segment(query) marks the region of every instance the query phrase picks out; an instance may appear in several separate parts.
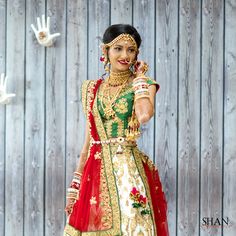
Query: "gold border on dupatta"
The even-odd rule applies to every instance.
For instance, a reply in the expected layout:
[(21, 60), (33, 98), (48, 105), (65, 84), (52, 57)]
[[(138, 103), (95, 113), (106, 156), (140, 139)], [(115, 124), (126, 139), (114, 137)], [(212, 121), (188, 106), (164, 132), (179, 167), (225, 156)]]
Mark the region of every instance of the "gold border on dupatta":
[[(136, 147), (133, 150), (134, 159), (135, 159), (137, 165), (136, 165), (138, 169), (144, 184), (146, 191), (146, 193), (149, 200), (151, 198), (150, 189), (147, 181), (147, 177), (145, 173), (145, 171), (143, 165), (143, 158), (145, 157), (149, 159), (149, 158)], [(155, 218), (154, 213), (155, 215), (153, 208), (152, 201), (150, 200), (149, 203), (149, 205), (153, 214), (151, 214), (154, 225), (155, 235), (158, 236), (155, 222)]]
[[(112, 212), (113, 216), (112, 218), (113, 224), (112, 228), (109, 229), (105, 231), (101, 231), (99, 235), (101, 236), (106, 235), (113, 235), (120, 236), (121, 234), (121, 225), (119, 205), (118, 194), (112, 167), (113, 166), (111, 156), (110, 146), (108, 145), (103, 145), (102, 148), (102, 156), (104, 164), (104, 169), (106, 177), (108, 187), (110, 196)], [(96, 97), (94, 102), (93, 111), (94, 116), (98, 134), (99, 134), (100, 140), (106, 140), (107, 138), (106, 132), (100, 115), (99, 113), (97, 103), (98, 93), (97, 91)]]
[(75, 229), (75, 228), (68, 224), (67, 223), (64, 229), (64, 233), (63, 236), (81, 236), (82, 234), (80, 231)]
[(82, 107), (86, 117), (87, 119), (87, 109), (88, 111), (87, 105), (88, 107), (87, 100), (87, 95), (88, 87), (91, 81), (90, 80), (87, 80), (83, 81), (81, 88), (81, 93)]

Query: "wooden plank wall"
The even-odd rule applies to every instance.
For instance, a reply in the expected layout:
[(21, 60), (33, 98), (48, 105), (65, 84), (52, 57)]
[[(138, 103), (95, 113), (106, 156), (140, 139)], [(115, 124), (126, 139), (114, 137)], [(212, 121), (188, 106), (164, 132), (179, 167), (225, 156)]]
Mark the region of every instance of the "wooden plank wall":
[[(236, 231), (236, 204), (234, 200), (236, 193), (235, 177), (236, 157), (236, 92), (236, 23), (236, 0), (180, 0), (176, 1), (158, 0), (89, 0), (50, 0), (44, 1), (16, 0), (12, 1), (0, 0), (0, 73), (5, 72), (8, 76), (8, 91), (17, 95), (8, 106), (0, 105), (0, 235), (49, 236), (61, 236), (66, 219), (64, 212), (65, 200), (65, 190), (71, 179), (83, 143), (85, 120), (82, 112), (80, 87), (83, 80), (98, 78), (104, 71), (99, 59), (101, 54), (99, 46), (103, 32), (110, 24), (121, 23), (133, 24), (139, 31), (143, 39), (139, 57), (150, 64), (149, 75), (157, 80), (162, 86), (156, 98), (156, 116), (146, 125), (142, 126), (143, 136), (139, 141), (140, 148), (148, 154), (158, 167), (168, 202), (170, 236), (217, 235), (234, 236)], [(41, 47), (37, 42), (30, 27), (31, 22), (36, 24), (36, 17), (44, 14), (51, 17), (51, 31), (62, 33), (52, 48)], [(229, 219), (229, 225), (209, 227), (203, 226), (203, 217), (218, 219)]]
[[(5, 195), (4, 197), (5, 191), (5, 140), (5, 108), (4, 106), (0, 106), (0, 187), (0, 235), (4, 235), (5, 215)], [(1, 72), (5, 71), (5, 67), (6, 61), (5, 63), (6, 53), (6, 39), (5, 35), (6, 31), (6, 8), (5, 1), (1, 0), (0, 1), (0, 31), (0, 70)]]

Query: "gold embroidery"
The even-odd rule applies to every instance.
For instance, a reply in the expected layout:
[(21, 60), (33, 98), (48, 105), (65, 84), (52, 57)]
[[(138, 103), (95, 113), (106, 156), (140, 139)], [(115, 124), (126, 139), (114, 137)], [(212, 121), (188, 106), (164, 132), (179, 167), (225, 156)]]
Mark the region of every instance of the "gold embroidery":
[[(124, 134), (124, 126), (123, 121), (116, 116), (114, 119), (105, 121), (104, 124), (104, 125), (106, 129), (107, 135), (109, 138), (112, 137), (123, 136)], [(116, 133), (114, 131), (114, 127), (112, 127), (116, 125), (117, 126)]]
[[(118, 157), (120, 158), (115, 159), (113, 162), (114, 169), (117, 170), (117, 177), (121, 178), (123, 176), (124, 172), (124, 170), (120, 168), (122, 166), (126, 164), (127, 164), (127, 170), (130, 176), (134, 177), (132, 178), (129, 178), (129, 182), (130, 182), (135, 185), (135, 182), (133, 182), (133, 178), (135, 179), (137, 175), (137, 177), (139, 177), (139, 173), (138, 175), (136, 165), (135, 163), (131, 156), (131, 151), (129, 147), (123, 147), (124, 149), (123, 154)], [(117, 155), (116, 155), (117, 157), (119, 156)], [(119, 174), (118, 172), (119, 169)]]
[[(98, 98), (98, 108), (101, 116), (103, 120), (103, 124), (107, 133), (108, 137), (126, 136), (125, 135), (125, 130), (128, 123), (127, 118), (125, 118), (125, 116), (129, 116), (132, 111), (130, 109), (133, 107), (130, 107), (133, 100), (133, 96), (134, 96), (132, 92), (133, 91), (132, 84), (130, 84), (121, 91), (121, 93), (116, 100), (114, 104), (114, 106), (115, 116), (111, 119), (110, 117), (109, 119), (105, 116), (103, 107), (106, 104), (102, 104), (102, 94), (103, 96), (103, 101), (107, 101), (105, 100), (108, 99), (105, 94), (102, 93), (104, 87), (104, 83), (102, 83), (99, 89), (97, 94)], [(121, 97), (126, 95), (129, 94), (127, 98), (125, 97)]]
[(103, 211), (105, 212), (101, 220), (103, 225), (104, 229), (108, 229), (112, 227), (112, 210), (110, 205), (110, 201), (108, 189), (106, 180), (105, 175), (104, 168), (103, 159), (101, 159), (101, 165), (100, 182), (100, 196), (99, 194), (100, 200), (100, 204)]
[(115, 109), (118, 113), (123, 114), (127, 112), (128, 112), (128, 102), (126, 98), (123, 98), (119, 99), (115, 105)]
[(97, 204), (96, 197), (94, 196), (92, 196), (90, 200), (90, 205), (94, 205)]
[(125, 87), (124, 89), (121, 93), (119, 97), (122, 97), (130, 93), (134, 92), (132, 85), (130, 87), (129, 85), (126, 89)]
[(101, 91), (101, 105), (103, 108), (105, 117), (108, 119), (115, 117), (116, 113), (115, 114), (114, 106), (116, 103), (118, 96), (119, 98), (120, 93), (125, 86), (127, 81), (130, 78), (127, 78), (117, 90), (111, 96), (110, 92), (110, 88), (108, 84), (106, 82), (104, 85), (104, 89), (99, 91)]
[[(133, 213), (133, 217), (130, 217), (129, 220), (130, 229), (131, 233), (130, 235), (144, 235), (144, 231), (146, 234), (146, 235), (151, 236), (153, 235), (152, 228), (152, 222), (150, 222), (150, 216), (148, 215), (143, 216), (138, 213), (140, 212), (137, 212), (137, 209), (133, 209), (134, 215)], [(135, 234), (135, 232), (138, 224), (142, 226), (142, 228), (140, 228), (138, 234)]]
[(117, 123), (117, 127), (118, 125), (117, 130), (117, 136), (123, 136), (124, 127), (123, 124), (122, 120), (117, 117), (116, 121)]
[(84, 112), (87, 117), (87, 89), (90, 82), (89, 80), (85, 80), (87, 81), (83, 81), (81, 89), (82, 106)]
[[(132, 208), (131, 209), (132, 214), (127, 215), (123, 210), (122, 213), (122, 235), (138, 235), (140, 228), (140, 232), (146, 235), (153, 236), (155, 231), (154, 227), (154, 222), (151, 215), (147, 216), (140, 215), (142, 214), (133, 209), (131, 200), (127, 199), (123, 193), (131, 192), (131, 189), (127, 189), (126, 185), (127, 181), (131, 186), (141, 185), (140, 188), (143, 194), (144, 192), (147, 197), (148, 195), (145, 190), (144, 183), (138, 171), (137, 163), (135, 162), (135, 158), (133, 155), (132, 148), (124, 146), (124, 151), (122, 155), (115, 155), (115, 147), (112, 147), (113, 158), (113, 162), (114, 172), (116, 177), (116, 181), (119, 193), (120, 202), (123, 202), (124, 206), (128, 209)], [(140, 216), (136, 216), (137, 213)], [(150, 205), (147, 206), (150, 208)], [(147, 225), (147, 221), (149, 222)], [(126, 181), (126, 183), (123, 182)], [(142, 166), (142, 161), (141, 164)]]
[(156, 170), (157, 169), (153, 162), (152, 163), (152, 159), (151, 161), (150, 158), (144, 153), (140, 151), (138, 152), (140, 152), (140, 156), (141, 156), (143, 162), (148, 164), (149, 168), (152, 170)]
[(64, 236), (81, 236), (82, 235), (80, 231), (75, 229), (75, 228), (71, 226), (68, 224), (65, 226), (64, 232)]
[[(110, 150), (110, 146), (108, 145), (103, 145), (102, 148), (102, 152), (104, 164), (104, 168), (107, 182), (107, 184), (109, 191), (112, 211), (113, 215), (112, 219), (113, 227), (107, 230), (103, 231), (100, 235), (121, 235), (120, 222), (120, 214), (118, 198), (118, 194), (116, 188), (115, 182), (115, 178), (113, 174), (112, 159), (111, 161)], [(103, 125), (100, 115), (98, 111), (97, 102), (97, 96), (96, 96), (93, 109), (97, 130), (98, 134), (99, 133), (101, 141), (102, 140), (106, 140), (107, 138), (106, 132)]]
[[(132, 82), (131, 84), (125, 87), (121, 90), (121, 92), (117, 98), (117, 100), (118, 100), (124, 96), (130, 93), (134, 92), (132, 85)], [(102, 94), (106, 100), (108, 98), (106, 94), (103, 95), (101, 92), (98, 94), (98, 98), (101, 102)], [(103, 90), (104, 84), (101, 84), (101, 89), (99, 90)]]
[[(151, 200), (150, 190), (149, 187), (147, 180), (147, 179), (144, 168), (143, 167), (142, 161), (143, 157), (143, 154), (136, 146), (133, 150), (133, 152), (138, 169), (144, 184), (146, 191), (147, 198), (150, 199), (148, 202), (149, 206), (151, 210), (151, 215), (153, 222), (155, 222), (154, 217), (154, 212)], [(156, 233), (156, 226), (154, 223), (154, 229)], [(158, 233), (154, 234), (157, 235), (157, 234)], [(145, 156), (147, 157), (146, 154)]]
[[(95, 81), (90, 81), (90, 82), (87, 87), (86, 94), (87, 92), (87, 99), (86, 104), (87, 102), (86, 106), (87, 108), (87, 117), (88, 117), (91, 110), (91, 102), (93, 101), (94, 95)], [(89, 129), (91, 130), (91, 125), (89, 121)], [(90, 138), (92, 139), (91, 135), (91, 131), (90, 133)], [(89, 152), (90, 154), (90, 149)]]
[(112, 137), (112, 128), (113, 120), (108, 120), (104, 122), (104, 126), (106, 129), (107, 135), (109, 138)]
[(94, 156), (95, 158), (95, 160), (100, 159), (101, 159), (101, 153), (100, 152), (96, 152)]

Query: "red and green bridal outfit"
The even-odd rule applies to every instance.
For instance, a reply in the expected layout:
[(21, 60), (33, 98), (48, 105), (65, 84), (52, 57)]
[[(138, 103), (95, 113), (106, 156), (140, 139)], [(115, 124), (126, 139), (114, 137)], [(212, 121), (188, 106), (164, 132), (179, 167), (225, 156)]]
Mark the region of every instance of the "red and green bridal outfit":
[[(167, 213), (167, 206), (165, 197), (157, 170), (149, 157), (139, 150), (135, 142), (126, 142), (124, 141), (129, 119), (132, 115), (134, 98), (134, 92), (131, 84), (123, 88), (119, 95), (116, 99), (114, 105), (115, 116), (109, 117), (104, 111), (106, 108), (105, 100), (107, 95), (102, 92), (101, 88), (104, 81), (100, 79), (95, 81), (89, 80), (84, 82), (82, 86), (82, 101), (87, 120), (89, 121), (91, 143), (87, 160), (83, 171), (83, 175), (81, 181), (79, 199), (75, 202), (72, 213), (68, 218), (68, 222), (64, 231), (64, 236), (101, 236), (105, 235), (114, 236), (128, 235), (147, 236), (169, 236), (168, 229), (166, 211)], [(149, 85), (155, 85), (159, 90), (159, 85), (152, 79), (147, 80)], [(106, 140), (116, 140), (113, 142), (104, 143)]]

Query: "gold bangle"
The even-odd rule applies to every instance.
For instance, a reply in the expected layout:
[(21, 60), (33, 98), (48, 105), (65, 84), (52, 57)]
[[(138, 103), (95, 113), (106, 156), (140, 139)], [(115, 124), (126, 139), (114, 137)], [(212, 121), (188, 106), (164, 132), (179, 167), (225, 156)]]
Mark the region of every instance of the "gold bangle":
[(136, 95), (139, 96), (137, 95), (148, 94), (149, 96), (149, 92), (148, 88), (140, 88), (136, 90), (135, 91), (135, 97)]
[(66, 199), (72, 199), (76, 200), (78, 198), (76, 197), (66, 197)]
[(143, 82), (147, 82), (147, 77), (135, 77), (137, 78), (133, 79), (133, 84), (137, 83), (141, 81)]
[(75, 171), (74, 174), (75, 175), (82, 176), (82, 173), (80, 172)]
[(146, 75), (142, 74), (140, 74), (140, 75), (134, 78), (133, 81), (136, 81), (140, 79), (145, 80), (149, 79), (148, 78)]
[(143, 90), (139, 90), (135, 91), (135, 97), (138, 97), (144, 95), (150, 95), (149, 90), (147, 89), (141, 89)]
[(75, 193), (79, 192), (79, 190), (74, 188), (71, 188), (71, 187), (67, 189), (67, 192), (70, 193)]
[(150, 101), (150, 95), (144, 94), (136, 97), (135, 95), (134, 102), (135, 102), (139, 99), (144, 98), (148, 98)]

